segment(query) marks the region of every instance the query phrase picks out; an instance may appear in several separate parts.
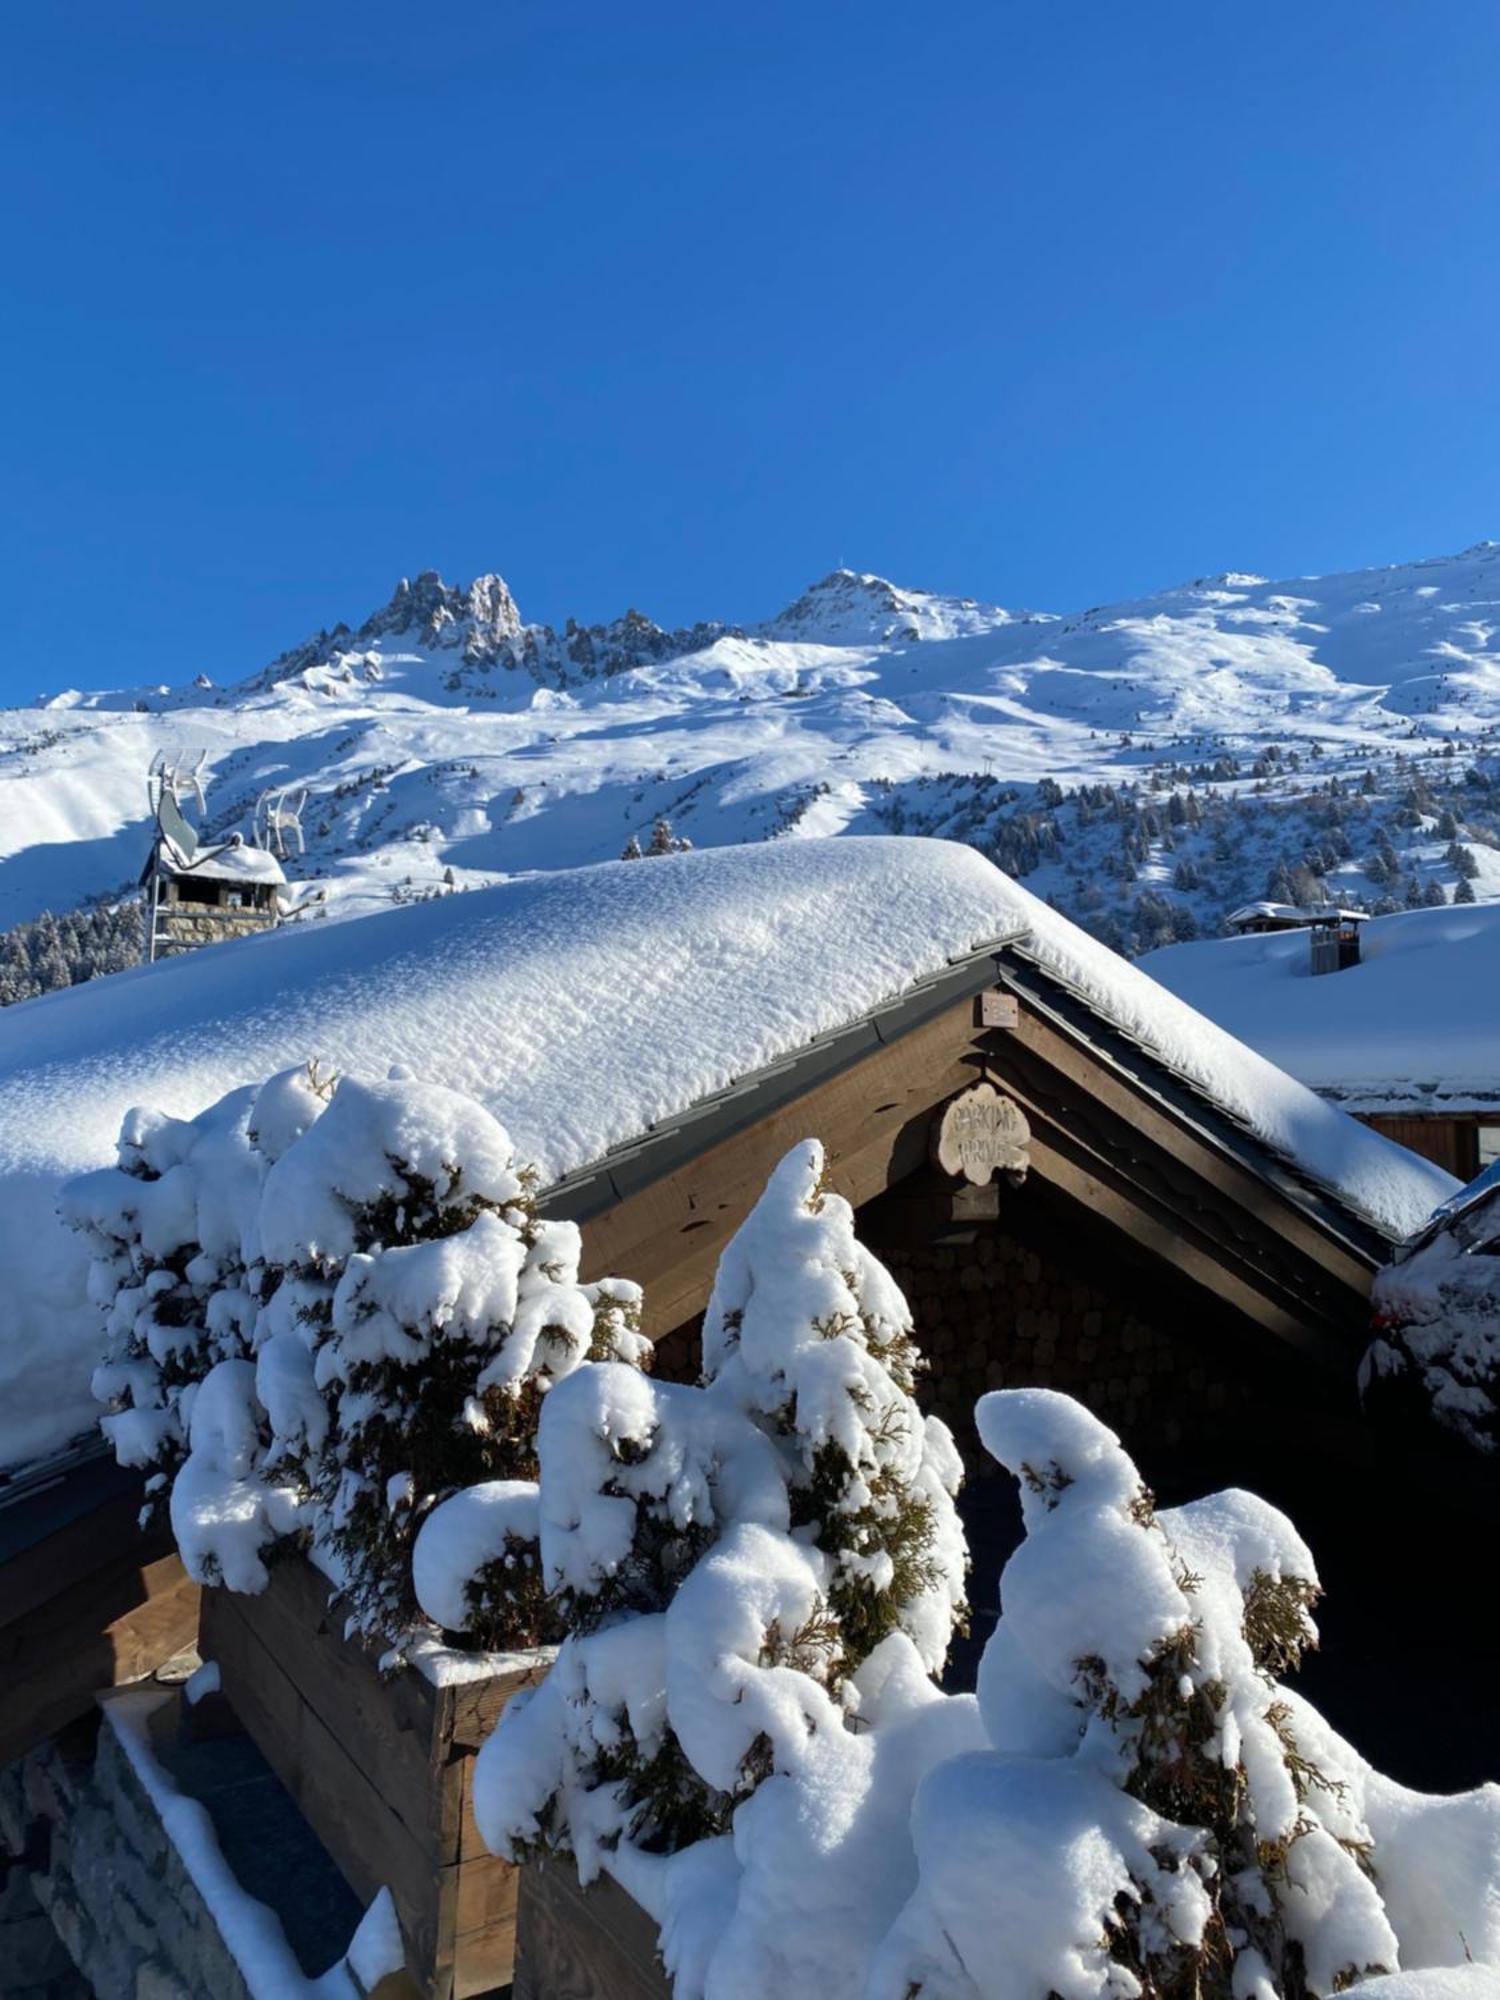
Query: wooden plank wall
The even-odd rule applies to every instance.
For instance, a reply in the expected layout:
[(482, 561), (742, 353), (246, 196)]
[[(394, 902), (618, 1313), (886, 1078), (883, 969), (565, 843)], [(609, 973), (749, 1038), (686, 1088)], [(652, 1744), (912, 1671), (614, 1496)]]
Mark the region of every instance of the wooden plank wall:
[(12, 1761), (90, 1710), (97, 1692), (143, 1678), (192, 1643), (198, 1630), (199, 1594), (163, 1534), (143, 1537), (136, 1522), (140, 1496), (134, 1488), (71, 1520), (6, 1563), (0, 1598), (0, 1767)]
[(512, 2000), (670, 2000), (671, 1988), (657, 1953), (657, 1926), (623, 1890), (606, 1875), (582, 1890), (570, 1862), (562, 1858), (528, 1864), (521, 1872), (518, 1940)]
[(1440, 1166), (1466, 1183), (1478, 1173), (1478, 1120), (1474, 1117), (1449, 1117), (1433, 1116), (1407, 1117), (1379, 1114), (1361, 1116), (1361, 1122), (1390, 1139)]

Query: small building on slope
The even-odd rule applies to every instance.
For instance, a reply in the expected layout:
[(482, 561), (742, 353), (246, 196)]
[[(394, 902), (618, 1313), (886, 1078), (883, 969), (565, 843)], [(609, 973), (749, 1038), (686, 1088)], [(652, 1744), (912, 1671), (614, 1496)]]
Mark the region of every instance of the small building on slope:
[(1330, 1101), (1467, 1183), (1500, 1154), (1500, 905), (1481, 904), (1422, 910), (1372, 919), (1362, 926), (1359, 961), (1331, 978), (1313, 978), (1306, 936), (1290, 929), (1167, 947), (1141, 960), (1142, 969), (1183, 1000)]
[(236, 836), (221, 845), (196, 848), (187, 855), (165, 834), (159, 834), (139, 880), (146, 897), (146, 957), (150, 962), (274, 928), (279, 921), (281, 892), (286, 886), (285, 875), (275, 855)]

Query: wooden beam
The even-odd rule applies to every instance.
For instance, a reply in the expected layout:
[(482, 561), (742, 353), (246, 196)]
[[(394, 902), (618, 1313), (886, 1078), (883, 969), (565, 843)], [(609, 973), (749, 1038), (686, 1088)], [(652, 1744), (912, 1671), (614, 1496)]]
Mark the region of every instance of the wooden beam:
[(859, 1206), (925, 1159), (928, 1115), (935, 1106), (972, 1081), (979, 1058), (973, 1048), (975, 1001), (968, 997), (915, 1030), (723, 1141), (587, 1222), (584, 1230), (588, 1272), (633, 1277), (647, 1286), (647, 1331), (660, 1336), (694, 1315), (706, 1302), (718, 1256), (763, 1189), (772, 1168), (796, 1142), (813, 1136), (823, 1140), (834, 1186)]
[(1061, 1075), (1087, 1091), (1089, 1096), (1231, 1199), (1249, 1215), (1334, 1273), (1340, 1281), (1367, 1293), (1371, 1278), (1371, 1263), (1340, 1242), (1275, 1187), (1226, 1154), (1111, 1067), (1067, 1037), (1063, 1030), (1025, 1005), (1016, 1029), (1004, 1036), (984, 1036), (984, 1050), (998, 1074), (1004, 1076), (1012, 1050), (1029, 1050)]
[[(1305, 1256), (1174, 1157), (1142, 1138), (1136, 1129), (1106, 1111), (1091, 1097), (1033, 1055), (1017, 1053), (1012, 1059), (1006, 1083), (1037, 1120), (1052, 1129), (1053, 1143), (1109, 1185), (1187, 1244), (1195, 1244), (1227, 1277), (1237, 1277), (1280, 1308), (1279, 1322), (1339, 1330), (1345, 1347), (1351, 1332), (1363, 1337), (1368, 1312), (1364, 1287), (1343, 1284), (1318, 1261)], [(1209, 1288), (1221, 1296), (1225, 1286), (1217, 1283)]]
[(199, 1593), (174, 1553), (143, 1564), (137, 1555), (118, 1556), (70, 1582), (45, 1602), (31, 1602), (24, 1615), (0, 1626), (0, 1767), (10, 1762), (89, 1711), (99, 1691), (142, 1679), (193, 1642), (198, 1629)]
[(1099, 1176), (1060, 1143), (1056, 1132), (1033, 1130), (1033, 1167), (1042, 1179), (1082, 1204), (1090, 1213), (1146, 1249), (1211, 1296), (1277, 1337), (1336, 1365), (1348, 1364), (1348, 1347), (1280, 1305), (1259, 1288), (1238, 1275), (1226, 1261), (1203, 1247), (1177, 1220), (1114, 1181)]

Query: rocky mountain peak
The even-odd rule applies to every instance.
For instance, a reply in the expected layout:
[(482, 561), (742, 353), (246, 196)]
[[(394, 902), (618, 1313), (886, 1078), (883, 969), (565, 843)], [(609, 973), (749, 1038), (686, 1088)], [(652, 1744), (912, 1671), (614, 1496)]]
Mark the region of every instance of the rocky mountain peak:
[(762, 636), (774, 639), (795, 639), (834, 644), (865, 643), (902, 643), (987, 630), (1009, 621), (1011, 615), (973, 599), (948, 597), (903, 589), (880, 576), (839, 567), (812, 584), (801, 596), (758, 630)]
[(519, 610), (505, 581), (497, 573), (484, 573), (466, 586), (447, 584), (437, 570), (424, 570), (413, 580), (401, 579), (387, 605), (367, 619), (357, 635), (362, 640), (397, 634), (409, 634), (427, 648), (462, 647), (467, 660), (493, 660), (523, 630)]

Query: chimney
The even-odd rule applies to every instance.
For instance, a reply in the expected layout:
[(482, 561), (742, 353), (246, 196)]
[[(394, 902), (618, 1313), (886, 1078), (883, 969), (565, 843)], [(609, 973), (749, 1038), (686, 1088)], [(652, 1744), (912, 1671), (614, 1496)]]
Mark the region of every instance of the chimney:
[(1349, 912), (1339, 911), (1314, 921), (1309, 930), (1310, 948), (1310, 971), (1313, 976), (1344, 970), (1359, 964), (1361, 956), (1360, 929), (1361, 917)]

